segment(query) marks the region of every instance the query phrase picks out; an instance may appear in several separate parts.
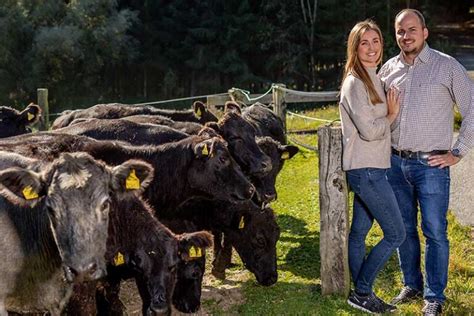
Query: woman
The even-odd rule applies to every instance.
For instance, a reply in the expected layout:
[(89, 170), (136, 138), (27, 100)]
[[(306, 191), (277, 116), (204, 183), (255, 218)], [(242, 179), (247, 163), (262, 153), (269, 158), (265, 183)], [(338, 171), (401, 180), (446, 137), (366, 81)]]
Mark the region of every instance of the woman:
[[(390, 166), (390, 124), (395, 120), (399, 110), (398, 92), (390, 89), (386, 98), (381, 82), (376, 75), (376, 68), (382, 60), (383, 41), (380, 29), (372, 20), (366, 20), (355, 25), (348, 36), (347, 57), (341, 90), (340, 111), (343, 134), (343, 168), (347, 173), (348, 182), (355, 194), (354, 198), (352, 223), (349, 238), (349, 265), (355, 289), (349, 296), (348, 303), (352, 306), (370, 313), (381, 313), (394, 311), (396, 307), (386, 303), (375, 295), (372, 288), (376, 276), (394, 251), (405, 240), (405, 232), (403, 222), (395, 196), (386, 176), (387, 170)], [(366, 255), (365, 239), (375, 220), (379, 223), (384, 235), (383, 239)]]

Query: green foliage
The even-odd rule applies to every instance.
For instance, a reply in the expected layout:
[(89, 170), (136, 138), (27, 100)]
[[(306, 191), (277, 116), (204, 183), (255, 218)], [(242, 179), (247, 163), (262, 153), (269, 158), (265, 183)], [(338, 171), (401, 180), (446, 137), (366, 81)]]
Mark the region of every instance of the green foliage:
[(457, 108), (455, 108), (454, 111), (454, 129), (457, 131), (459, 131), (462, 122), (462, 118), (461, 114)]
[[(39, 86), (49, 87), (54, 96), (66, 99), (69, 94), (83, 94), (85, 90), (96, 96), (113, 92), (114, 86), (110, 89), (110, 80), (115, 74), (115, 68), (132, 61), (137, 55), (135, 40), (127, 33), (136, 21), (136, 14), (126, 9), (119, 11), (115, 0), (87, 0), (66, 2), (51, 0), (26, 0), (15, 2), (0, 3), (1, 22), (8, 31), (6, 38), (0, 38), (0, 46), (4, 47), (0, 55), (0, 74), (8, 78), (7, 82), (17, 83), (9, 88), (11, 93), (20, 93), (32, 96)], [(54, 109), (54, 98), (51, 103)]]
[[(462, 0), (451, 3), (441, 0), (396, 1), (342, 0), (297, 1), (267, 0), (263, 1), (245, 0), (214, 1), (206, 0), (70, 0), (66, 1), (48, 0), (5, 0), (0, 2), (0, 80), (0, 102), (28, 101), (35, 98), (36, 87), (47, 87), (50, 91), (50, 105), (52, 113), (64, 108), (89, 106), (95, 103), (112, 101), (135, 102), (225, 92), (234, 85), (258, 93), (266, 91), (270, 83), (282, 82), (293, 89), (309, 91), (338, 89), (342, 67), (345, 61), (345, 45), (349, 31), (356, 22), (369, 18), (374, 19), (381, 27), (384, 37), (385, 60), (398, 53), (393, 32), (393, 20), (396, 12), (408, 5), (425, 11), (429, 29), (445, 19), (451, 20), (459, 16), (468, 19), (468, 7)], [(452, 52), (453, 47), (444, 34), (431, 33), (429, 41), (432, 46), (448, 53)]]

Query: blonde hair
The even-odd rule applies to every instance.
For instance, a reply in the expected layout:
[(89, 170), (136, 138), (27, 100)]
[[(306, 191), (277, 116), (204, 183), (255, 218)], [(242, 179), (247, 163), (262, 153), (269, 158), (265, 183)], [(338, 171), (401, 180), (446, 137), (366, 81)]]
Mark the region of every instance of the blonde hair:
[(372, 104), (375, 105), (379, 103), (383, 103), (382, 99), (378, 94), (372, 81), (370, 78), (368, 73), (359, 58), (357, 53), (361, 38), (364, 33), (370, 30), (374, 31), (379, 35), (381, 43), (381, 52), (377, 62), (376, 60), (377, 66), (381, 62), (383, 54), (383, 38), (379, 26), (373, 21), (369, 19), (358, 23), (353, 27), (348, 37), (347, 50), (347, 59), (344, 70), (342, 83), (350, 73), (351, 74), (362, 81), (366, 87)]

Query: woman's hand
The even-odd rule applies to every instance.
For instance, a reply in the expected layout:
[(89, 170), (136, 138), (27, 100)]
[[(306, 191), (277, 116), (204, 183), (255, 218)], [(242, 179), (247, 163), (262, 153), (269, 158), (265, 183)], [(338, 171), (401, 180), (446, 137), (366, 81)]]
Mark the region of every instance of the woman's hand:
[(394, 87), (392, 87), (388, 90), (387, 97), (387, 105), (388, 111), (387, 118), (391, 124), (394, 122), (399, 113), (400, 109), (400, 93), (398, 89)]

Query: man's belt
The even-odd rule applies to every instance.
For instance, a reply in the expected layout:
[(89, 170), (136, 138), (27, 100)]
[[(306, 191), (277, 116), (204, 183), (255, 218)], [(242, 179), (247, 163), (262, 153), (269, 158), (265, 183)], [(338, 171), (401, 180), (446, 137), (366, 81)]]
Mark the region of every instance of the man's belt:
[(435, 155), (439, 155), (448, 153), (448, 151), (446, 150), (436, 150), (428, 152), (422, 152), (420, 151), (416, 152), (404, 150), (399, 150), (392, 148), (392, 154), (400, 157), (406, 159), (428, 159), (430, 156)]

